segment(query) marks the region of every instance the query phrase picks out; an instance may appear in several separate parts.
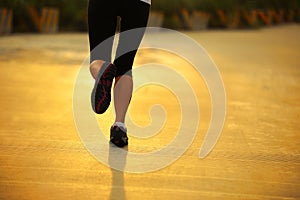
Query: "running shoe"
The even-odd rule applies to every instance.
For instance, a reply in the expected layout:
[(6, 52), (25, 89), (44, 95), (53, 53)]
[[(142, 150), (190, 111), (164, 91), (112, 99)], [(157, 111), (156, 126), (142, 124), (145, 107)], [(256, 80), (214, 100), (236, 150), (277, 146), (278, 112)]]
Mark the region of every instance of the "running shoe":
[(126, 130), (123, 129), (123, 128), (116, 126), (112, 126), (110, 130), (110, 142), (119, 147), (123, 147), (127, 145), (128, 145), (128, 139), (127, 135)]
[(95, 113), (99, 114), (103, 114), (108, 108), (110, 104), (111, 100), (111, 89), (113, 81), (116, 75), (117, 69), (117, 68), (114, 64), (106, 62), (107, 63), (104, 63), (96, 78), (95, 84), (92, 93), (91, 97), (92, 107)]

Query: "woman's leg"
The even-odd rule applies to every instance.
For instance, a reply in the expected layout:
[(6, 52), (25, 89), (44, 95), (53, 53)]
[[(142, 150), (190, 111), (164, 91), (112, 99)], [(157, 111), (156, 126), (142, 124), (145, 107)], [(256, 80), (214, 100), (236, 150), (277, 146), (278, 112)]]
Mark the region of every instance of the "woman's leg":
[(115, 122), (119, 122), (124, 123), (125, 121), (125, 116), (131, 99), (133, 87), (133, 81), (131, 76), (129, 75), (124, 75), (116, 77), (115, 81), (114, 92), (114, 103), (116, 115)]
[[(147, 25), (150, 5), (147, 4), (138, 0), (131, 0), (126, 3), (126, 6), (121, 13), (121, 32), (115, 60), (114, 63), (117, 67), (117, 76), (115, 81), (114, 94), (114, 103), (115, 107), (116, 117), (115, 121), (124, 123), (127, 110), (131, 99), (132, 93), (133, 83), (131, 71), (134, 60), (136, 53), (144, 34), (145, 28)], [(126, 52), (128, 49), (133, 50), (124, 54), (123, 55), (124, 50)]]
[[(131, 99), (132, 93), (133, 84), (131, 71), (134, 60), (136, 53), (141, 41), (144, 34), (145, 28), (147, 24), (149, 12), (149, 5), (139, 0), (122, 0), (122, 10), (120, 11), (121, 23), (121, 32), (115, 60), (114, 63), (117, 67), (117, 75), (115, 80), (114, 95), (114, 101), (116, 116), (115, 122), (111, 129), (110, 139), (112, 143), (120, 147), (122, 147), (128, 144), (127, 131), (124, 123), (127, 110)], [(128, 49), (133, 50), (129, 52), (124, 54)], [(126, 33), (127, 30), (130, 30), (130, 34)]]
[[(114, 9), (113, 0), (89, 0), (88, 9), (88, 28), (90, 48), (90, 62), (93, 63), (94, 61), (101, 60), (111, 62), (111, 56), (113, 40), (113, 37), (115, 33), (117, 21), (117, 15)], [(99, 61), (98, 65), (102, 63)], [(106, 39), (111, 38), (108, 40)]]
[(110, 64), (111, 60), (112, 47), (116, 28), (117, 14), (114, 3), (114, 0), (89, 0), (88, 13), (88, 26), (89, 30), (90, 52), (90, 71), (92, 75), (95, 80), (95, 85), (93, 89), (91, 98), (92, 104), (93, 109), (96, 113), (101, 114), (105, 112), (109, 106), (111, 99), (111, 88), (113, 80), (116, 74), (116, 68), (114, 65)]

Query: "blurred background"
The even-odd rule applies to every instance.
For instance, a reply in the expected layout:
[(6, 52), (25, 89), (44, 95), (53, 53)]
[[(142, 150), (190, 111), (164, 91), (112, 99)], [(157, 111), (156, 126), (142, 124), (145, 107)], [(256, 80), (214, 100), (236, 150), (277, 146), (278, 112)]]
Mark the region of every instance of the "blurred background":
[[(74, 84), (83, 63), (89, 54), (87, 31), (87, 10), (88, 0), (0, 0), (0, 192), (0, 200), (55, 200), (144, 199), (181, 200), (218, 199), (233, 200), (300, 199), (300, 36), (300, 0), (152, 0), (152, 5), (149, 26), (164, 27), (182, 31), (207, 51), (218, 67), (226, 89), (226, 102), (227, 115), (222, 134), (216, 146), (209, 156), (204, 159), (199, 159), (199, 149), (205, 139), (206, 132), (211, 124), (211, 105), (210, 94), (203, 78), (186, 58), (171, 51), (158, 48), (145, 48), (138, 52), (134, 67), (155, 63), (161, 64), (187, 80), (195, 94), (201, 112), (198, 131), (193, 142), (181, 158), (169, 166), (156, 172), (135, 174), (119, 172), (98, 162), (86, 149), (79, 136), (74, 121), (73, 106)], [(155, 84), (140, 89), (134, 94), (129, 112), (134, 122), (143, 127), (157, 120), (165, 124), (155, 136), (144, 139), (130, 135), (130, 141), (129, 152), (145, 153), (163, 148), (172, 141), (180, 127), (181, 117), (181, 101), (176, 95), (188, 97), (185, 89), (180, 89), (179, 94), (173, 93), (172, 89), (159, 84)], [(171, 34), (162, 31), (148, 33), (163, 45), (172, 44), (179, 46), (184, 43)], [(114, 121), (112, 107), (110, 111), (96, 117), (109, 139), (109, 128)], [(114, 159), (125, 166), (131, 162), (125, 153)], [(86, 80), (81, 81), (86, 89), (95, 84), (87, 72)], [(154, 105), (162, 105), (166, 114), (162, 115), (151, 110)], [(184, 52), (198, 59), (198, 52), (191, 50)], [(168, 79), (173, 76), (157, 72), (159, 77)], [(110, 153), (108, 160), (113, 164), (113, 158)], [(134, 130), (129, 126), (129, 134)], [(142, 158), (138, 164), (144, 165)], [(145, 80), (151, 80), (150, 76)]]
[[(300, 22), (300, 0), (249, 0), (247, 1), (237, 0), (155, 0), (152, 3), (152, 10), (149, 23), (150, 26), (159, 26), (179, 30), (189, 30), (237, 28), (257, 28), (274, 24), (279, 24), (293, 22)], [(7, 34), (17, 32), (34, 32), (83, 31), (87, 31), (87, 6), (88, 0), (0, 0), (0, 10), (1, 34)]]

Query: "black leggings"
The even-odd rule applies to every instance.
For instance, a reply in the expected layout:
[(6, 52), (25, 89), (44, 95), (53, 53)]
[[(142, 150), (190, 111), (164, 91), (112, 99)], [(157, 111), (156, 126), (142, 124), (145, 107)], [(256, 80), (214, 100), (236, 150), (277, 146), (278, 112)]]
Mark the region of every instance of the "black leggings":
[[(130, 32), (130, 36), (120, 34), (115, 60), (113, 62), (117, 67), (117, 76), (121, 76), (130, 71), (131, 72), (132, 67), (137, 50), (143, 37), (148, 20), (150, 5), (139, 0), (89, 0), (88, 11), (88, 23), (90, 47), (90, 62), (97, 60), (102, 60), (111, 62), (111, 58), (114, 35), (115, 35), (117, 24), (117, 16), (121, 17), (120, 33), (129, 30), (135, 29), (139, 31)], [(129, 49), (133, 50), (129, 52), (124, 53), (124, 49)]]

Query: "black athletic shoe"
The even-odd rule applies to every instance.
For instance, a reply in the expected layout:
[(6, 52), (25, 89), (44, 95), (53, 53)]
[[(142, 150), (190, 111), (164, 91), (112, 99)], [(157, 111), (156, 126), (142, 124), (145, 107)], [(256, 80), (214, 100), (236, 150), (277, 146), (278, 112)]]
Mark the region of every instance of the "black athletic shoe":
[(102, 67), (97, 76), (91, 97), (92, 106), (95, 113), (99, 114), (103, 114), (108, 108), (110, 104), (111, 100), (111, 89), (113, 81), (116, 75), (117, 69), (115, 65), (110, 63), (104, 63)]
[(110, 142), (119, 147), (123, 147), (127, 145), (128, 145), (128, 138), (126, 132), (127, 131), (121, 130), (123, 129), (117, 126), (112, 126), (110, 130)]

